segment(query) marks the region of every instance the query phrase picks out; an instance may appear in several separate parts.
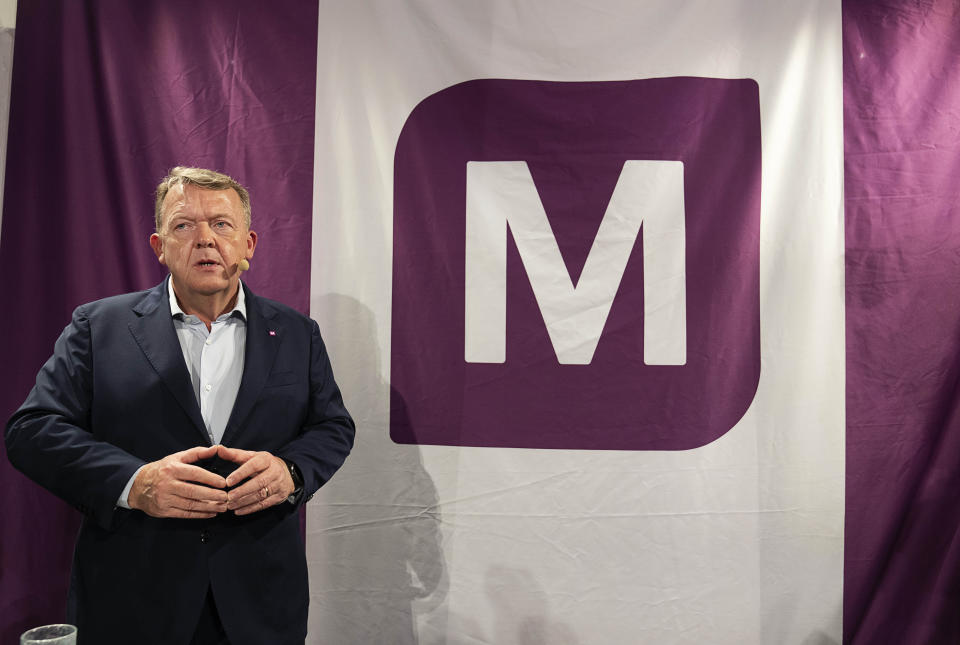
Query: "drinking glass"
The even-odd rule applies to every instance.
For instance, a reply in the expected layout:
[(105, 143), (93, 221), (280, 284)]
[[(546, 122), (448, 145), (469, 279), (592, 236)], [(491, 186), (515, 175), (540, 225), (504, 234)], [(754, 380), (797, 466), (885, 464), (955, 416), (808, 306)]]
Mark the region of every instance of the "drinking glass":
[(33, 628), (22, 634), (20, 638), (20, 645), (76, 645), (77, 629), (75, 626), (66, 624), (54, 624)]

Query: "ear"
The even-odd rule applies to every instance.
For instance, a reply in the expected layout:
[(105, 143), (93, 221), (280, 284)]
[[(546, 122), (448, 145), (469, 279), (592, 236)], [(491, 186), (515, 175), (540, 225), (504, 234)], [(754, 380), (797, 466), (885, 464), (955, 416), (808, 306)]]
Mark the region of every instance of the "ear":
[(149, 242), (151, 247), (157, 257), (158, 261), (165, 266), (165, 259), (163, 253), (163, 244), (162, 240), (158, 234), (156, 233), (150, 235)]
[(258, 238), (256, 232), (252, 231), (247, 231), (247, 250), (245, 256), (245, 258), (249, 260), (253, 257)]

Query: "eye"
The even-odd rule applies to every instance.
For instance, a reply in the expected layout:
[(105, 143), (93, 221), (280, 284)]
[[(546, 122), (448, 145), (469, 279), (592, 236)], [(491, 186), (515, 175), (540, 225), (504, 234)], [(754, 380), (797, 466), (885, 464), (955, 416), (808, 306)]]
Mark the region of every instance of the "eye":
[(174, 225), (173, 230), (177, 232), (180, 232), (189, 230), (191, 226), (188, 222), (179, 222)]
[(229, 230), (233, 228), (230, 222), (223, 220), (221, 220), (214, 223), (213, 228), (220, 231)]

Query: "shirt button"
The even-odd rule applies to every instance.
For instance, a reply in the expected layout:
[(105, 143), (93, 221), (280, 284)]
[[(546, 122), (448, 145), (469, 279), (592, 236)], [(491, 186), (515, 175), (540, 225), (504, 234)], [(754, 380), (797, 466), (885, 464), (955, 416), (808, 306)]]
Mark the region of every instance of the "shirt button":
[(209, 392), (212, 388), (212, 385), (208, 383), (204, 387), (205, 391)]
[(210, 345), (211, 343), (211, 339), (208, 338), (205, 342), (205, 345)]

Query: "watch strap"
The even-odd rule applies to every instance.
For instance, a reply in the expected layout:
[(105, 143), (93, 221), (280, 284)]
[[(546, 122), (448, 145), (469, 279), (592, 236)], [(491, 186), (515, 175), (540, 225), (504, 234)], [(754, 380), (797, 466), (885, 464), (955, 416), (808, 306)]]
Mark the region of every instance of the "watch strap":
[(294, 491), (288, 497), (286, 501), (292, 504), (296, 504), (301, 496), (302, 496), (304, 483), (302, 475), (299, 469), (293, 461), (283, 458), (281, 458), (286, 465), (290, 474), (295, 487)]

